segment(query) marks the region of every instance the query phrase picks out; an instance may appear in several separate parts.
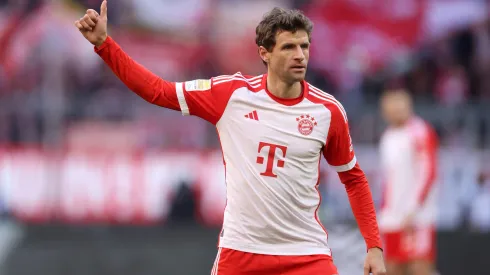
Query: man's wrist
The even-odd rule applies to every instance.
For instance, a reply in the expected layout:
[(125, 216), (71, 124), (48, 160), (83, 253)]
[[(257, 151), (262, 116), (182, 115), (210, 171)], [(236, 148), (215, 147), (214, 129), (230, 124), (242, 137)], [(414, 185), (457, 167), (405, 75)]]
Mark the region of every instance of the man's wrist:
[(95, 44), (96, 47), (98, 48), (104, 44), (108, 37), (107, 33), (105, 36), (106, 37), (104, 37), (99, 41), (96, 43)]
[(376, 251), (383, 252), (383, 250), (380, 246), (376, 246), (374, 247), (368, 248), (368, 252), (372, 251)]

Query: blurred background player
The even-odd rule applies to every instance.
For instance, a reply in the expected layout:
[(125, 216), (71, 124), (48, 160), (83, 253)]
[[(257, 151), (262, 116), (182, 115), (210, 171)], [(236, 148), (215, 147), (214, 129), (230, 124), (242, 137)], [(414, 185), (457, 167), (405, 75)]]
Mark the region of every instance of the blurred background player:
[(389, 126), (382, 135), (380, 143), (380, 153), (384, 186), (384, 193), (382, 207), (380, 214), (380, 228), (385, 247), (385, 253), (388, 274), (393, 275), (404, 274), (408, 271), (413, 275), (429, 275), (433, 273), (435, 256), (435, 212), (436, 208), (434, 186), (437, 179), (437, 153), (438, 143), (436, 133), (428, 123), (413, 113), (411, 95), (405, 90), (387, 90), (381, 98), (381, 107), (383, 116)]

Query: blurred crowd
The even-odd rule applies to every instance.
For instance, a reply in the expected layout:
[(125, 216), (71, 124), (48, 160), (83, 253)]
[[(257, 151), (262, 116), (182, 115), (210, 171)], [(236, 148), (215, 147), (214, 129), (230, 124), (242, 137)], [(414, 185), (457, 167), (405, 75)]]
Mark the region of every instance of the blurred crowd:
[[(487, 1), (398, 0), (388, 4), (384, 1), (260, 0), (243, 1), (235, 0), (109, 0), (110, 35), (136, 60), (167, 80), (180, 81), (240, 72), (251, 75), (264, 73), (265, 69), (257, 56), (254, 29), (263, 14), (274, 6), (302, 9), (315, 23), (308, 80), (316, 86), (336, 96), (344, 105), (350, 117), (353, 138), (356, 143), (376, 144), (384, 125), (379, 117), (378, 98), (385, 89), (406, 88), (414, 95), (418, 113), (434, 124), (445, 146), (487, 148), (490, 143), (490, 115), (484, 106), (490, 106), (490, 25)], [(151, 106), (127, 90), (98, 57), (73, 26), (73, 21), (82, 16), (87, 8), (99, 9), (101, 0), (0, 0), (0, 143), (41, 143), (55, 146), (85, 143), (92, 136), (95, 143), (108, 138), (115, 144), (148, 148), (215, 148), (219, 146), (214, 129), (210, 125), (193, 118), (182, 118), (179, 113)]]

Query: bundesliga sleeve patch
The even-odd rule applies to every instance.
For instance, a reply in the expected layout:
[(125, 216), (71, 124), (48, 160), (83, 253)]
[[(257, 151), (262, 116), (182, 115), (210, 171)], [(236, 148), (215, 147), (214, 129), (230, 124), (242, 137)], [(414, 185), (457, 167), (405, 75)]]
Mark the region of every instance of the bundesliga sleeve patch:
[(196, 79), (198, 80), (189, 81), (185, 82), (185, 89), (187, 92), (194, 91), (205, 91), (210, 89), (211, 87), (211, 80), (209, 79)]

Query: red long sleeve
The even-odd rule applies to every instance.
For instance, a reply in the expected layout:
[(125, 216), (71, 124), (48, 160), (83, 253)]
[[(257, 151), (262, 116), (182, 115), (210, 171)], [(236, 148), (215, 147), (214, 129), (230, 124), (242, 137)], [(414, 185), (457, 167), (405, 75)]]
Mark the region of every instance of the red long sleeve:
[(417, 145), (417, 150), (419, 154), (420, 161), (424, 166), (421, 172), (423, 173), (423, 177), (422, 177), (424, 181), (422, 190), (419, 194), (417, 202), (418, 202), (418, 205), (422, 205), (425, 201), (433, 186), (436, 179), (437, 170), (437, 152), (438, 142), (436, 134), (428, 124), (427, 126), (427, 133), (422, 140), (418, 140)]
[(352, 210), (360, 229), (360, 231), (365, 240), (368, 249), (376, 247), (382, 248), (373, 200), (369, 185), (364, 173), (357, 163), (354, 168), (348, 171), (338, 173), (341, 181), (345, 186), (351, 206)]
[(179, 102), (176, 93), (175, 83), (166, 81), (151, 72), (141, 65), (136, 62), (127, 54), (120, 47), (111, 37), (107, 37), (106, 41), (99, 47), (95, 47), (94, 50), (112, 70), (119, 79), (131, 90), (150, 103), (163, 107), (175, 110), (180, 110)]

